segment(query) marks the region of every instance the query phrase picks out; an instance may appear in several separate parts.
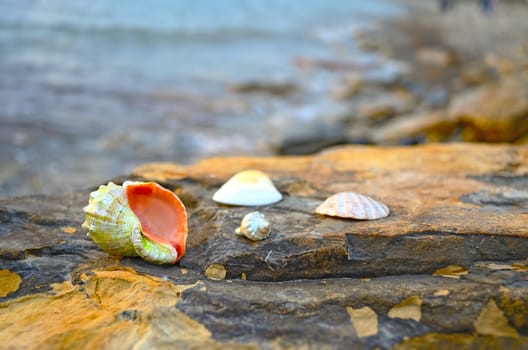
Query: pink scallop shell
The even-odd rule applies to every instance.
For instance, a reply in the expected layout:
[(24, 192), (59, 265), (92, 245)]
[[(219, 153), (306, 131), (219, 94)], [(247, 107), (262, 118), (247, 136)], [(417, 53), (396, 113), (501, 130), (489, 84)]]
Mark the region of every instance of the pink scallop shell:
[(322, 215), (332, 216), (346, 218), (351, 218), (361, 220), (376, 220), (388, 216), (390, 212), (389, 208), (385, 205), (369, 197), (353, 192), (340, 192), (329, 197), (320, 205), (316, 208), (315, 212)]

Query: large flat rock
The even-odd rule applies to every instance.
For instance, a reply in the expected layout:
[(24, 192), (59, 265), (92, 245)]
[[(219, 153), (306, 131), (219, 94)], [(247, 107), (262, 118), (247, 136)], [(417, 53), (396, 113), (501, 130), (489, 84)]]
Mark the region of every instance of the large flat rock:
[[(225, 265), (229, 278), (238, 278), (243, 272), (248, 279), (263, 280), (352, 276), (359, 277), (410, 273), (429, 272), (447, 264), (467, 264), (477, 260), (525, 258), (528, 250), (528, 149), (507, 146), (432, 145), (413, 148), (342, 147), (311, 157), (255, 158), (212, 158), (189, 167), (182, 167), (171, 164), (150, 164), (136, 169), (134, 175), (170, 184), (192, 205), (188, 255), (181, 265), (203, 270), (211, 263)], [(219, 206), (211, 200), (213, 192), (233, 174), (249, 168), (259, 169), (268, 172), (286, 199), (277, 204), (261, 208), (273, 224), (271, 237), (263, 242), (253, 243), (232, 234), (250, 208)], [(314, 209), (328, 196), (339, 191), (354, 191), (368, 195), (388, 205), (392, 212), (388, 218), (374, 221), (358, 221), (314, 216)]]
[[(80, 225), (84, 218), (82, 211), (91, 189), (57, 196), (34, 196), (0, 200), (0, 333), (7, 347), (158, 348), (173, 347), (282, 348), (286, 347), (331, 348), (421, 348), (425, 346), (528, 347), (528, 147), (455, 144), (399, 148), (346, 146), (308, 157), (242, 158), (211, 158), (190, 166), (171, 164), (146, 164), (125, 179), (155, 180), (178, 194), (189, 211), (188, 252), (176, 266), (155, 266), (137, 258), (117, 259), (109, 256), (88, 239)], [(243, 216), (256, 208), (223, 206), (212, 201), (211, 196), (235, 172), (256, 168), (268, 173), (284, 196), (283, 202), (258, 208), (272, 222), (272, 234), (266, 241), (252, 242), (233, 234)], [(312, 212), (328, 195), (340, 191), (354, 191), (366, 194), (390, 206), (391, 216), (375, 221), (360, 221), (323, 217)], [(210, 265), (221, 265), (226, 272), (225, 280), (213, 281), (204, 276)]]

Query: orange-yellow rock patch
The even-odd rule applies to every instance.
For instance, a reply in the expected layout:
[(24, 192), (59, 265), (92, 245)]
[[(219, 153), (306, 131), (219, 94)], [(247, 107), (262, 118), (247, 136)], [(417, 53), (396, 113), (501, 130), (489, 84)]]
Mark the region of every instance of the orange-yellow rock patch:
[(487, 336), (459, 333), (450, 334), (434, 333), (429, 333), (421, 336), (406, 339), (392, 348), (395, 350), (408, 350), (439, 349), (495, 349), (499, 350), (506, 349), (518, 349), (525, 348), (528, 343), (528, 337), (520, 337), (516, 338)]
[(379, 329), (378, 326), (378, 317), (376, 313), (370, 307), (366, 306), (361, 308), (355, 309), (351, 307), (346, 308), (348, 314), (351, 320), (353, 328), (356, 332), (357, 336), (361, 338), (376, 335)]
[(44, 294), (29, 295), (0, 304), (0, 335), (3, 347), (10, 348), (38, 349), (47, 348), (64, 348), (117, 349), (137, 347), (142, 348), (157, 348), (170, 345), (173, 349), (182, 346), (212, 348), (221, 348), (212, 338), (210, 332), (203, 326), (178, 310), (175, 306), (183, 290), (193, 287), (193, 285), (176, 285), (158, 278), (136, 274), (133, 270), (115, 270), (113, 271), (98, 271), (82, 276), (82, 284), (75, 286), (68, 282), (53, 285), (52, 291)]
[(4, 270), (0, 270), (0, 297), (5, 297), (10, 294), (18, 290), (22, 279), (19, 275), (10, 271), (6, 269), (2, 269)]
[(68, 227), (63, 227), (62, 230), (64, 233), (70, 234), (73, 234), (77, 232), (77, 229), (76, 228), (71, 226), (66, 226)]
[(499, 309), (496, 303), (493, 299), (490, 299), (477, 318), (474, 322), (474, 327), (477, 333), (484, 335), (488, 335), (504, 337), (518, 337), (518, 333), (508, 322), (501, 309)]
[(421, 310), (422, 300), (416, 296), (412, 296), (405, 299), (398, 304), (392, 307), (388, 312), (388, 316), (391, 318), (412, 319), (418, 322), (420, 321), (422, 316)]
[(447, 267), (441, 268), (437, 270), (433, 273), (433, 276), (438, 276), (452, 278), (459, 279), (461, 275), (465, 275), (469, 272), (468, 271), (467, 269), (461, 266), (457, 265), (448, 265)]

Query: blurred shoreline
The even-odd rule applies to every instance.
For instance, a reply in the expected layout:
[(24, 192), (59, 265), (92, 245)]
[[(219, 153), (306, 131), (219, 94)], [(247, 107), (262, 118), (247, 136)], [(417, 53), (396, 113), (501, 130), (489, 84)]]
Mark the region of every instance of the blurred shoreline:
[[(201, 38), (208, 45), (201, 47), (188, 38), (174, 41), (184, 47), (167, 56), (166, 40), (174, 40), (174, 32), (165, 33), (157, 40), (150, 34), (141, 34), (148, 44), (145, 49), (152, 53), (141, 66), (153, 70), (153, 77), (145, 79), (145, 73), (131, 68), (119, 52), (105, 58), (105, 52), (92, 52), (66, 35), (55, 37), (56, 54), (42, 70), (39, 64), (20, 66), (36, 58), (23, 55), (16, 57), (1, 55), (0, 98), (3, 106), (0, 110), (0, 197), (61, 192), (93, 186), (129, 172), (137, 165), (147, 162), (165, 161), (188, 163), (213, 155), (234, 155), (309, 154), (332, 145), (348, 143), (386, 144), (409, 144), (440, 141), (508, 141), (526, 144), (524, 130), (528, 117), (504, 118), (522, 134), (501, 134), (502, 139), (491, 139), (487, 133), (468, 136), (467, 126), (477, 122), (457, 119), (452, 111), (458, 95), (482, 86), (508, 81), (504, 88), (524, 92), (528, 65), (528, 48), (524, 39), (528, 33), (528, 8), (521, 3), (501, 3), (491, 15), (484, 16), (472, 2), (460, 2), (450, 13), (440, 13), (435, 2), (404, 0), (370, 9), (367, 16), (357, 16), (335, 26), (314, 25), (309, 38), (281, 22), (274, 34), (256, 28), (233, 40), (237, 28), (219, 34), (214, 31), (204, 32)], [(192, 52), (196, 59), (184, 70), (192, 79), (175, 79), (171, 68), (185, 52)], [(127, 36), (138, 36), (137, 32), (123, 31), (120, 38), (106, 39), (110, 48), (114, 39), (121, 44), (116, 50), (133, 56)], [(66, 53), (73, 48), (89, 62), (94, 70), (82, 69)], [(37, 47), (43, 36), (28, 37)], [(103, 22), (98, 30), (107, 31)], [(509, 83), (513, 75), (519, 82)]]

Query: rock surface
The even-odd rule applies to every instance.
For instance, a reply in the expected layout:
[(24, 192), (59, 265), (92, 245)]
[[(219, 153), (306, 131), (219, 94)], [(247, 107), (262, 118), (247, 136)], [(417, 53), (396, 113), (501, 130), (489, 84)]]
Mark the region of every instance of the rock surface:
[[(370, 140), (377, 144), (399, 144), (431, 142), (453, 140), (461, 140), (473, 142), (512, 142), (519, 141), (528, 131), (528, 78), (507, 78), (499, 82), (491, 82), (466, 91), (454, 97), (448, 108), (431, 111), (427, 110), (401, 116), (391, 119), (381, 126), (370, 130)], [(376, 103), (378, 107), (383, 106)]]
[[(0, 291), (7, 295), (0, 298), (0, 335), (6, 348), (179, 348), (383, 348), (411, 348), (468, 346), (494, 348), (528, 347), (528, 147), (453, 144), (420, 146), (408, 148), (343, 147), (306, 157), (251, 158), (247, 157), (211, 158), (187, 167), (174, 164), (148, 164), (138, 168), (128, 178), (154, 180), (175, 191), (186, 205), (190, 216), (187, 255), (175, 266), (156, 266), (135, 258), (118, 260), (105, 254), (87, 238), (80, 226), (89, 190), (55, 196), (35, 196), (0, 200)], [(277, 204), (258, 208), (272, 223), (271, 237), (255, 243), (233, 234), (243, 216), (254, 209), (216, 205), (210, 197), (233, 174), (244, 169), (259, 169), (268, 173), (286, 198)], [(316, 216), (312, 210), (330, 194), (347, 190), (364, 193), (390, 206), (391, 216), (375, 221), (358, 221)]]
[(424, 141), (432, 142), (436, 142), (447, 139), (453, 132), (456, 126), (452, 121), (448, 119), (442, 111), (435, 111), (431, 112), (420, 112), (413, 114), (399, 117), (387, 123), (383, 126), (372, 131), (370, 138), (377, 144), (383, 145), (392, 144), (396, 144), (419, 143)]
[(460, 95), (453, 102), (449, 111), (451, 117), (463, 125), (463, 139), (467, 141), (510, 142), (515, 140), (528, 132), (528, 80), (516, 78), (510, 78), (498, 83), (491, 83)]

